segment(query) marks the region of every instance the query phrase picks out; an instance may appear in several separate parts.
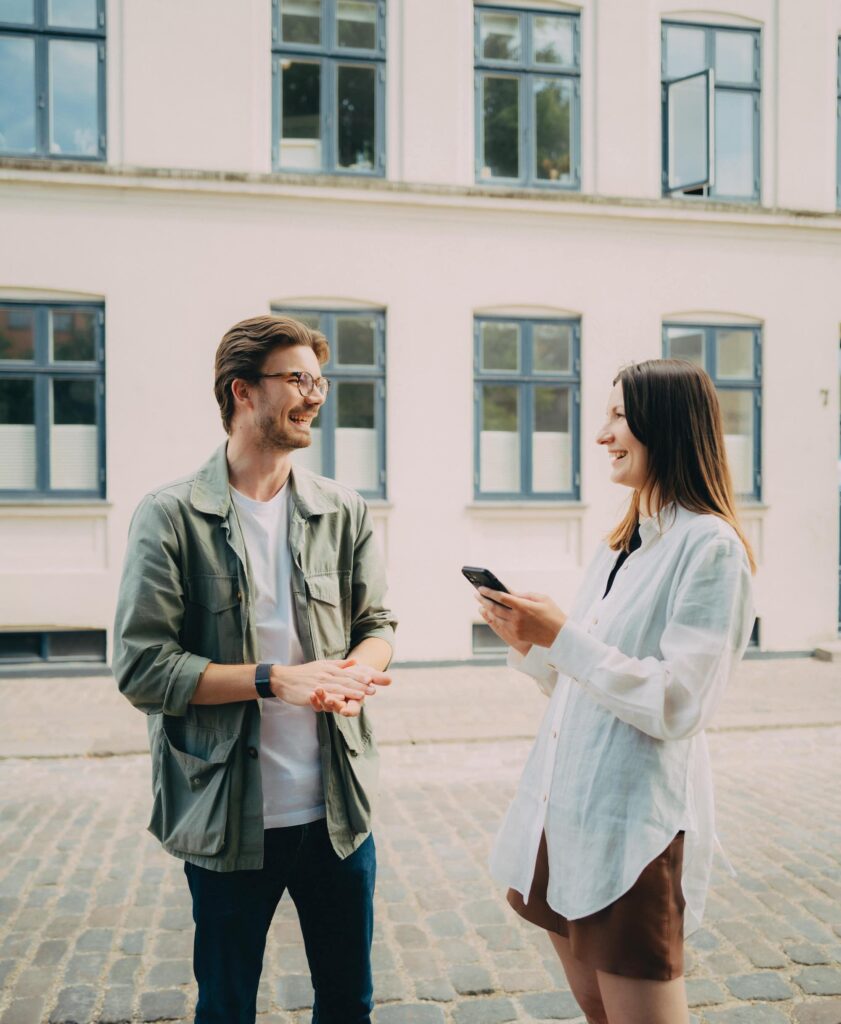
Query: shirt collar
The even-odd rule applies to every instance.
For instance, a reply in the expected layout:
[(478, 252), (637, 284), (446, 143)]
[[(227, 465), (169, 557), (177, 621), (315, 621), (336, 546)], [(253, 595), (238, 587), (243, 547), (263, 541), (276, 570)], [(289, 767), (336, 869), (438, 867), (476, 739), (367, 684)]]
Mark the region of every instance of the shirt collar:
[[(226, 453), (227, 441), (219, 447), (197, 473), (192, 486), (190, 498), (191, 504), (199, 511), (227, 518), (230, 509), (231, 500)], [(336, 511), (340, 506), (337, 497), (322, 487), (317, 476), (300, 467), (293, 467), (290, 477), (291, 490), (290, 497), (301, 517), (306, 519), (312, 516)]]
[(679, 517), (680, 509), (676, 502), (670, 502), (661, 508), (658, 514), (645, 517), (641, 515), (639, 521), (640, 538), (644, 547), (656, 538), (661, 536), (674, 526)]

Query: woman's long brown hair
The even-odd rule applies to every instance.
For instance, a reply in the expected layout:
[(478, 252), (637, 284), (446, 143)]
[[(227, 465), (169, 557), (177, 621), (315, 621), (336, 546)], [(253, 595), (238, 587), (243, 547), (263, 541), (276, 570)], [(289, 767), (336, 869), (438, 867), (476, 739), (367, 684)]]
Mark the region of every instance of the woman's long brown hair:
[[(712, 381), (704, 370), (687, 361), (672, 359), (656, 359), (629, 365), (620, 370), (613, 384), (621, 382), (626, 420), (632, 433), (647, 449), (649, 472), (648, 481), (658, 514), (671, 501), (693, 512), (716, 515), (731, 525), (744, 545), (752, 572), (757, 570), (751, 546), (740, 525), (735, 509), (732, 481), (725, 447), (720, 404)], [(635, 490), (626, 515), (609, 536), (608, 543), (613, 550), (627, 549), (639, 518), (639, 491)]]

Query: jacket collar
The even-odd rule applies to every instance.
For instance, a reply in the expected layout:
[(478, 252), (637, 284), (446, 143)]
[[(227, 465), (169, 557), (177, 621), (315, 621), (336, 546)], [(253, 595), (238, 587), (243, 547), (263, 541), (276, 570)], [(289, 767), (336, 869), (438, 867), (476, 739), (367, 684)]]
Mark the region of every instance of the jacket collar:
[[(190, 502), (197, 511), (226, 518), (230, 510), (231, 500), (226, 453), (227, 441), (220, 446), (197, 472), (191, 489)], [(293, 467), (290, 478), (293, 504), (303, 518), (335, 511), (339, 508), (336, 497), (324, 489), (316, 475), (300, 467)]]

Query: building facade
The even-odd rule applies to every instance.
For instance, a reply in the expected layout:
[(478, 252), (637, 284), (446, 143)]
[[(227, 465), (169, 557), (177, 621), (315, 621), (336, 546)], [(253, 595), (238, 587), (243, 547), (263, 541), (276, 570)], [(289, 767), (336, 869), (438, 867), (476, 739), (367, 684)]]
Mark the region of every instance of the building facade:
[(459, 567), (485, 564), (512, 588), (549, 592), (568, 607), (595, 545), (621, 514), (627, 494), (609, 483), (606, 453), (594, 444), (615, 370), (623, 363), (670, 354), (704, 364), (718, 386), (741, 517), (758, 555), (756, 644), (766, 652), (809, 651), (837, 634), (839, 614), (839, 336), (841, 325), (841, 0), (700, 0), (684, 10), (665, 0), (583, 0), (578, 4), (452, 0), (145, 0), (2, 0), (0, 9), (0, 665), (105, 659), (130, 514), (148, 489), (194, 470), (224, 438), (212, 390), (212, 357), (222, 333), (238, 319), (274, 309), (317, 324), (331, 340), (331, 395), (305, 463), (360, 490), (370, 503), (389, 570), (400, 661), (461, 660), (494, 652)]

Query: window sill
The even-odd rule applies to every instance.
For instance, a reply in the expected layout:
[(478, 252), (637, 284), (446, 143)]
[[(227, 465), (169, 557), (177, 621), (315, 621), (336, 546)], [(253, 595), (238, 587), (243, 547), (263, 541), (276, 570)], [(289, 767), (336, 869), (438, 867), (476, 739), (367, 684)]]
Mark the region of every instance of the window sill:
[(475, 501), (466, 505), (466, 510), (470, 516), (480, 518), (514, 518), (512, 517), (575, 519), (581, 518), (589, 506), (579, 501), (540, 501), (518, 500), (492, 500), (488, 501)]
[(382, 177), (290, 172), (217, 171), (163, 167), (127, 166), (92, 160), (88, 162), (58, 158), (40, 159), (0, 156), (0, 182), (30, 184), (65, 184), (69, 187), (129, 188), (159, 192), (219, 193), (229, 195), (311, 197), (381, 203), (446, 207), (475, 205), (508, 210), (515, 201), (537, 210), (632, 219), (696, 220), (763, 224), (838, 231), (841, 220), (841, 210), (776, 208), (764, 205), (704, 197), (688, 198), (609, 196), (557, 188), (495, 185), (404, 182)]
[(0, 500), (0, 518), (18, 518), (23, 513), (32, 518), (74, 518), (81, 517), (106, 518), (114, 504), (104, 499), (83, 499), (29, 498), (13, 499), (3, 496)]

